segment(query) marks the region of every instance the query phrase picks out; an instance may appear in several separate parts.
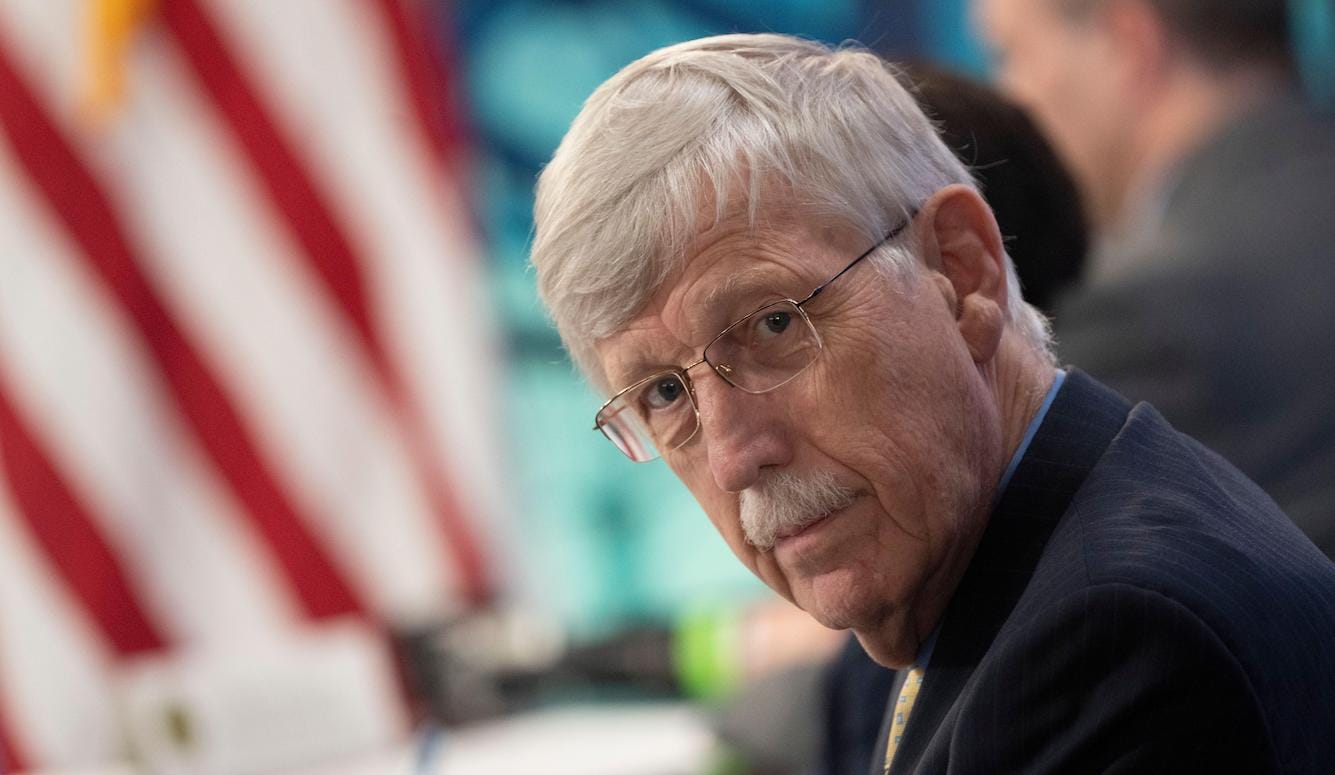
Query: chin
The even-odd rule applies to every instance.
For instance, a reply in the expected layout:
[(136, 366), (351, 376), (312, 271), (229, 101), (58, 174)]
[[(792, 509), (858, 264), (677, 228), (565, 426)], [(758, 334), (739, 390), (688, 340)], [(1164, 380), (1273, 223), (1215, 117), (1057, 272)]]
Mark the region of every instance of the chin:
[(901, 670), (913, 665), (918, 647), (916, 641), (911, 642), (904, 638), (887, 638), (882, 632), (870, 632), (854, 629), (853, 633), (868, 656), (874, 661), (884, 667), (896, 670)]
[(822, 625), (835, 629), (855, 629), (868, 626), (886, 616), (887, 604), (874, 585), (862, 575), (849, 568), (839, 568), (814, 577), (800, 580), (792, 585), (795, 602)]
[(872, 659), (884, 666), (898, 668), (912, 664), (919, 644), (910, 627), (907, 607), (895, 604), (894, 597), (865, 575), (848, 568), (843, 568), (793, 583), (795, 602), (821, 625), (832, 629), (851, 630)]

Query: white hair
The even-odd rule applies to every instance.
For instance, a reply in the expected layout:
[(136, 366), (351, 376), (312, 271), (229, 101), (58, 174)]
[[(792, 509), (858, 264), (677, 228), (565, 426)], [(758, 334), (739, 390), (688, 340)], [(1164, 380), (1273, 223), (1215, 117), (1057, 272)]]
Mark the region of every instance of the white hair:
[[(763, 208), (762, 197), (780, 186), (804, 215), (852, 227), (873, 243), (906, 219), (937, 190), (955, 182), (976, 188), (970, 173), (945, 145), (889, 64), (869, 52), (847, 47), (836, 49), (786, 35), (736, 35), (705, 38), (660, 49), (623, 68), (589, 97), (538, 182), (535, 209), (536, 232), (532, 253), (539, 290), (574, 361), (599, 388), (609, 389), (592, 347), (596, 341), (617, 331), (640, 311), (667, 277), (684, 262), (686, 246), (708, 223), (698, 223), (712, 205), (715, 223), (740, 202), (753, 225)], [(1009, 317), (1022, 334), (1051, 359), (1050, 331), (1045, 317), (1021, 299), (1019, 283), (1008, 257)], [(917, 259), (904, 247), (886, 246), (874, 258), (906, 275), (919, 271)]]

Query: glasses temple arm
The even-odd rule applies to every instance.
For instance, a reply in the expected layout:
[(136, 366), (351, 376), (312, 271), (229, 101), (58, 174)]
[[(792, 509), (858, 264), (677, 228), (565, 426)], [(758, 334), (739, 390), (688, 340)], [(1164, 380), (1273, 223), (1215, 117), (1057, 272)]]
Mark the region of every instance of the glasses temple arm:
[(799, 307), (818, 296), (825, 288), (888, 242), (895, 238), (908, 226), (916, 212), (909, 215), (905, 221), (891, 230), (881, 239), (852, 261), (832, 277), (814, 289), (807, 297), (796, 303)]

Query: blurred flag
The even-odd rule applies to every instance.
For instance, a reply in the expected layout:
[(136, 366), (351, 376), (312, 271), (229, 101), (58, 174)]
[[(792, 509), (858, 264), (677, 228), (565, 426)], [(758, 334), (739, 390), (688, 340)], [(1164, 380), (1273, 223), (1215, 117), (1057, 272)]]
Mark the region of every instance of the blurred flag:
[[(454, 170), (459, 149), (425, 10), (410, 0), (6, 0), (0, 4), (0, 753), (11, 767), (86, 766), (126, 757), (126, 672), (185, 651), (250, 654), (266, 639), (304, 643), (321, 630), (361, 621), (370, 633), (428, 622), (483, 601), (493, 592), (498, 519), (505, 514), (498, 462), (497, 362), (482, 273)], [(176, 716), (173, 729), (188, 738), (189, 725)]]

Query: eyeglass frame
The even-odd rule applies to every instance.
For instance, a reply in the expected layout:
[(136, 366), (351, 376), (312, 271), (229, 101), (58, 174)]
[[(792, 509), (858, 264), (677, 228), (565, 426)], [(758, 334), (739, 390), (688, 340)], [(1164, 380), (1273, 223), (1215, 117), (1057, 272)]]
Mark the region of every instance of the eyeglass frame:
[[(667, 452), (676, 450), (688, 443), (698, 434), (702, 425), (694, 387), (689, 371), (704, 363), (728, 385), (752, 395), (759, 395), (771, 392), (787, 384), (799, 376), (815, 362), (824, 348), (820, 334), (802, 306), (813, 300), (829, 286), (859, 263), (905, 231), (917, 214), (916, 210), (908, 213), (905, 220), (885, 234), (882, 238), (828, 279), (818, 285), (800, 301), (784, 298), (768, 301), (730, 323), (702, 348), (700, 358), (686, 366), (658, 371), (634, 382), (618, 391), (602, 404), (595, 415), (595, 424), (592, 429), (600, 432), (620, 451), (634, 462), (650, 462)], [(708, 361), (706, 354), (709, 349), (734, 329), (758, 313), (772, 306), (784, 303), (791, 304), (801, 315), (804, 322), (816, 337), (817, 353), (807, 364), (779, 383), (762, 390), (750, 390), (735, 383), (720, 368), (728, 364), (716, 365)], [(686, 389), (686, 395), (695, 416), (695, 427), (691, 434), (668, 450), (659, 450), (656, 442), (653, 447), (659, 454), (641, 461), (636, 460), (609, 435), (597, 418), (611, 405), (623, 396), (648, 382), (669, 375), (678, 377)]]

